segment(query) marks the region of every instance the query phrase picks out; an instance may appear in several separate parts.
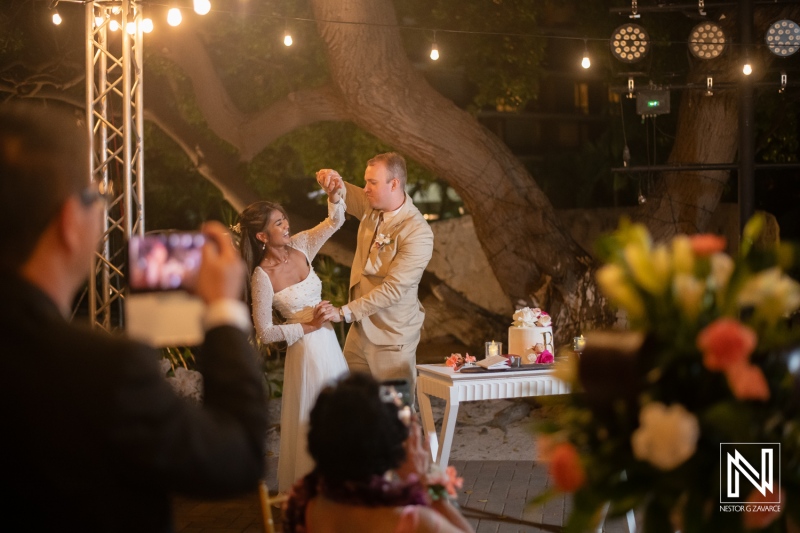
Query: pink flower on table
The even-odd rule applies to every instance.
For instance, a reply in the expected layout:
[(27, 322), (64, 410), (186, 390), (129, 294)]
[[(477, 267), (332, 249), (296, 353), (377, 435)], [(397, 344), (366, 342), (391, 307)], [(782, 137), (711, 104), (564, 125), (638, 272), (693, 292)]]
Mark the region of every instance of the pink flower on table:
[(587, 476), (581, 463), (579, 454), (572, 444), (564, 442), (555, 446), (552, 451), (549, 469), (549, 474), (557, 489), (564, 492), (574, 492), (584, 485)]
[(693, 253), (697, 256), (703, 257), (707, 257), (724, 250), (726, 246), (726, 239), (725, 237), (712, 234), (697, 234), (690, 237), (690, 242)]
[(541, 352), (538, 356), (536, 360), (536, 364), (549, 364), (554, 362), (554, 357), (552, 353), (545, 349), (545, 350)]
[(731, 318), (721, 318), (710, 324), (700, 332), (697, 338), (697, 346), (703, 354), (703, 363), (710, 371), (724, 371), (733, 366), (746, 363), (755, 347), (757, 339), (756, 333), (750, 328)]
[(455, 368), (454, 369), (463, 364), (461, 360), (461, 354), (457, 354), (453, 353), (450, 357), (446, 358), (445, 364), (450, 367)]
[[(748, 496), (746, 501), (753, 503), (745, 507), (751, 510), (743, 512), (743, 524), (746, 529), (762, 529), (766, 527), (782, 514), (778, 511), (769, 510), (770, 507), (780, 507), (777, 505), (773, 506), (766, 502), (775, 500), (774, 495), (770, 493), (763, 495), (757, 490), (753, 489)], [(785, 492), (782, 487), (778, 487), (780, 494), (780, 501), (785, 503)], [(767, 508), (762, 510), (755, 510), (760, 508), (758, 507)]]
[(733, 394), (737, 399), (744, 400), (768, 400), (770, 396), (770, 391), (764, 375), (760, 368), (754, 365), (746, 363), (732, 366), (725, 371), (726, 377), (730, 388)]
[(470, 356), (467, 352), (464, 360), (467, 364), (476, 362), (476, 357), (474, 356)]

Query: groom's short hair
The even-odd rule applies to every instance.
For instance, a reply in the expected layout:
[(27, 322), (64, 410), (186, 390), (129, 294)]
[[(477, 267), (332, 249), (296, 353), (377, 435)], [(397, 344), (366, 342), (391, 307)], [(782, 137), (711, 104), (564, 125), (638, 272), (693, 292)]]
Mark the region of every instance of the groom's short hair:
[(378, 163), (383, 163), (390, 174), (390, 179), (398, 179), (402, 187), (405, 188), (407, 180), (407, 170), (405, 158), (396, 152), (386, 152), (378, 155), (369, 160), (367, 164), (368, 166), (372, 166)]

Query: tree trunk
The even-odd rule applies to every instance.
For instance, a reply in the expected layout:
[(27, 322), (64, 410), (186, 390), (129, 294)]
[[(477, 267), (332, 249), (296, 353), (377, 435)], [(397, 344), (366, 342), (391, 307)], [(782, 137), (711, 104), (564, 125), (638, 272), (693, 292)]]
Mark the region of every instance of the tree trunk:
[(330, 21), (345, 20), (371, 24), (367, 25), (320, 22), (317, 26), (326, 46), (333, 83), (339, 90), (349, 117), (358, 125), (426, 167), (446, 181), (457, 191), (474, 217), (478, 238), (504, 291), (515, 301), (519, 300), (544, 308), (553, 315), (559, 343), (578, 333), (582, 322), (607, 324), (612, 318), (595, 290), (592, 261), (562, 228), (549, 201), (520, 162), (501, 141), (480, 125), (477, 120), (432, 89), (410, 63), (403, 48), (391, 3), (387, 0), (315, 0), (313, 4), (316, 20)]

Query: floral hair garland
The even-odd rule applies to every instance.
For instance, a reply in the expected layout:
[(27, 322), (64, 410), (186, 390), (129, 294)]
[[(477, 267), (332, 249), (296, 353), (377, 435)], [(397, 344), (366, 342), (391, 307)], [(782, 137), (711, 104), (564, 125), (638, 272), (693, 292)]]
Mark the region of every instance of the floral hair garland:
[(234, 225), (230, 225), (229, 227), (234, 233), (241, 234), (241, 227), (240, 223), (238, 223)]

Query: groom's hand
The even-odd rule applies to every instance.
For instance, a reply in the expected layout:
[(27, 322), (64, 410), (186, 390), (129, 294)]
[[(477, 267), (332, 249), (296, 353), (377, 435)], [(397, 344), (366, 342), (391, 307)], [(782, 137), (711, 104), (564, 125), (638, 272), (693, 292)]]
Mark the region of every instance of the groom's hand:
[(343, 180), (336, 170), (328, 169), (322, 169), (317, 172), (316, 177), (318, 184), (325, 190), (329, 197), (329, 201), (332, 203), (337, 203), (340, 197), (339, 190), (344, 187)]

